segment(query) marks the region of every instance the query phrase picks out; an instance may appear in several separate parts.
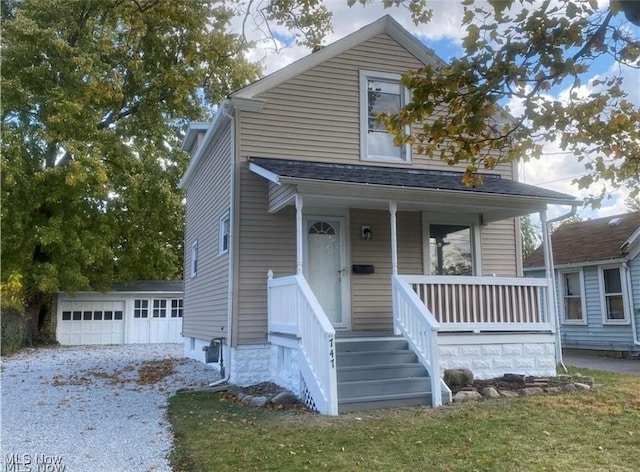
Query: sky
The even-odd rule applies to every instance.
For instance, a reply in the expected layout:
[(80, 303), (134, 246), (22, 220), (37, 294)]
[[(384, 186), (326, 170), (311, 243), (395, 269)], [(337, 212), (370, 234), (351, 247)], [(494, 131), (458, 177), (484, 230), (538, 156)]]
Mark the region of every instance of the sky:
[[(375, 0), (365, 7), (359, 4), (349, 8), (346, 0), (327, 0), (323, 3), (333, 12), (333, 31), (327, 34), (324, 44), (329, 44), (388, 14), (445, 60), (462, 54), (461, 46), (465, 31), (462, 25), (463, 8), (458, 0), (429, 0), (434, 15), (430, 23), (416, 27), (413, 23), (407, 10), (402, 8), (383, 9), (382, 2)], [(584, 167), (572, 156), (563, 155), (557, 145), (551, 143), (545, 145), (543, 158), (520, 166), (520, 181), (573, 195), (580, 199), (588, 196), (588, 191), (578, 189), (577, 185), (572, 184), (573, 179), (584, 174)], [(273, 39), (264, 40), (266, 30), (264, 24), (249, 18), (244, 27), (246, 37), (258, 41), (248, 56), (250, 60), (262, 62), (265, 75), (275, 71), (311, 53), (307, 48), (294, 45), (292, 33), (283, 28), (272, 28)], [(624, 190), (618, 190), (610, 194), (599, 209), (580, 208), (578, 214), (584, 219), (609, 216), (626, 212), (625, 201), (628, 193)], [(640, 72), (627, 68), (623, 73), (625, 80), (625, 87), (633, 102), (640, 105)], [(592, 68), (598, 75), (613, 69), (614, 64), (601, 61)], [(566, 213), (567, 207), (550, 207), (549, 218)], [(519, 103), (509, 102), (513, 114), (523, 107)], [(550, 92), (560, 99), (567, 90), (554, 90)], [(608, 0), (598, 0), (601, 7), (608, 6)], [(237, 19), (233, 28), (241, 28)], [(587, 93), (591, 87), (588, 83), (584, 86)]]

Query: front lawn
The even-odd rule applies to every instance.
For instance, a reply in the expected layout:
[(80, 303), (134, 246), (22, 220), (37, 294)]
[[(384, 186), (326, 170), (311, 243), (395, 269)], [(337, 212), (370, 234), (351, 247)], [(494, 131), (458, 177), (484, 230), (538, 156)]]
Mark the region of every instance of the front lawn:
[(580, 369), (581, 374), (594, 376), (596, 382), (605, 385), (595, 392), (582, 392), (514, 398), (450, 405), (438, 409), (416, 408), (358, 412), (332, 418), (315, 414), (265, 410), (243, 406), (221, 399), (221, 394), (201, 392), (180, 393), (169, 400), (169, 416), (176, 436), (171, 461), (175, 472), (238, 471), (261, 470), (283, 471), (316, 470), (352, 471), (634, 471), (640, 470), (640, 377)]

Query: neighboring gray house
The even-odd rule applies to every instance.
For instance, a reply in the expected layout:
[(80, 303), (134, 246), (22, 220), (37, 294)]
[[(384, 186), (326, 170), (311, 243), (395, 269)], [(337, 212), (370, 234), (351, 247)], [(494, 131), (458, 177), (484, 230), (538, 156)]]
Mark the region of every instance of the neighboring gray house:
[[(640, 320), (640, 211), (625, 214), (566, 224), (559, 227), (551, 236), (554, 258), (563, 347), (599, 351), (617, 351), (626, 355), (640, 355), (640, 338), (637, 331)], [(525, 272), (532, 276), (543, 275), (542, 248), (538, 249), (525, 260)]]
[(546, 280), (522, 278), (519, 216), (538, 211), (544, 220), (547, 204), (574, 204), (572, 196), (515, 182), (516, 166), (506, 162), (485, 176), (484, 184), (472, 189), (461, 184), (461, 170), (418, 154), (409, 147), (395, 147), (389, 134), (375, 124), (378, 111), (395, 111), (408, 97), (398, 78), (407, 69), (441, 61), (388, 15), (354, 33), (230, 95), (221, 105), (212, 123), (192, 123), (182, 145), (192, 156), (181, 183), (186, 195), (184, 336), (186, 356), (205, 361), (204, 347), (221, 341), (225, 373), (231, 381), (244, 385), (270, 380), (294, 391), (315, 409), (329, 414), (361, 408), (447, 401), (448, 391), (439, 380), (444, 367), (470, 367), (478, 377), (491, 377), (508, 372), (548, 375), (556, 373), (555, 315)]

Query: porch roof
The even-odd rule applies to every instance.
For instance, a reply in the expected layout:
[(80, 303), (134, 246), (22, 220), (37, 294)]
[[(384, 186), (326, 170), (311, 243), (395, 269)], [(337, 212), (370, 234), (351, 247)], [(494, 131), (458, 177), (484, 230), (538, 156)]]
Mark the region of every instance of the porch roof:
[(367, 189), (379, 198), (382, 189), (387, 200), (396, 200), (414, 203), (411, 208), (428, 203), (437, 204), (441, 207), (451, 203), (455, 200), (470, 212), (493, 214), (491, 220), (526, 214), (542, 209), (548, 204), (559, 204), (570, 205), (576, 203), (576, 199), (570, 195), (506, 179), (496, 174), (483, 174), (483, 184), (473, 187), (466, 186), (462, 181), (462, 172), (431, 170), (397, 167), (332, 163), (270, 158), (250, 157), (249, 162), (252, 171), (277, 184), (297, 184), (300, 193), (312, 193), (318, 190), (317, 184), (331, 185), (331, 196), (350, 196), (347, 187), (356, 187), (358, 196), (367, 198)]

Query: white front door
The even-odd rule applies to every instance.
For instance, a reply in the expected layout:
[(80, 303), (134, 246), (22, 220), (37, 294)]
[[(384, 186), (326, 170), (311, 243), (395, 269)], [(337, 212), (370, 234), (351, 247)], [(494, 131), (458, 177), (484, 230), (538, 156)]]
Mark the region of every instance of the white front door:
[(329, 319), (336, 328), (348, 328), (348, 292), (348, 271), (346, 265), (346, 248), (344, 230), (344, 218), (338, 217), (310, 217), (305, 217), (305, 248), (304, 269), (305, 277)]

